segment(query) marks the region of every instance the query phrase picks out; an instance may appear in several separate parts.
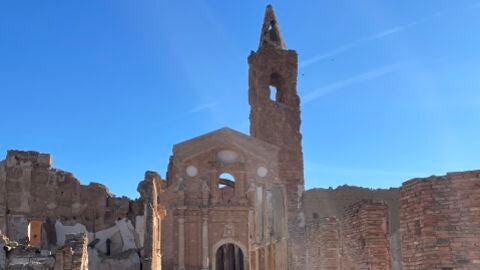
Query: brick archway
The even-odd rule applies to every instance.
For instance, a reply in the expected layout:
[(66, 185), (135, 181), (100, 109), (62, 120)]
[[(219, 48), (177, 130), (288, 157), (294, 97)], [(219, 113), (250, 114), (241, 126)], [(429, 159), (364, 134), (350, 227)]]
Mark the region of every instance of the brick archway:
[(241, 243), (240, 242), (233, 239), (222, 239), (215, 244), (212, 249), (212, 260), (211, 258), (212, 266), (212, 270), (222, 269), (221, 268), (217, 268), (217, 252), (218, 252), (220, 248), (224, 248), (224, 246), (231, 245), (238, 248), (242, 255), (243, 259), (243, 270), (247, 270), (249, 269), (248, 264), (248, 255), (246, 247)]

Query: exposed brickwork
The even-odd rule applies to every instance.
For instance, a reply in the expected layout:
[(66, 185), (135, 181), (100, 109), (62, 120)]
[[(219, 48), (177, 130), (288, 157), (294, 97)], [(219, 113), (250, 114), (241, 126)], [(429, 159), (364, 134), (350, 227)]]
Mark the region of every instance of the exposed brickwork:
[(340, 269), (340, 248), (341, 250), (339, 223), (336, 217), (332, 217), (328, 218), (321, 218), (306, 224), (307, 232), (306, 236), (307, 242), (306, 248), (307, 256), (307, 269), (332, 270), (336, 270)]
[[(86, 186), (81, 184), (72, 173), (52, 168), (50, 155), (31, 151), (25, 151), (9, 150), (3, 168), (0, 169), (5, 171), (4, 178), (0, 172), (0, 183), (5, 182), (4, 187), (0, 186), (0, 194), (5, 192), (6, 196), (5, 207), (11, 217), (18, 216), (24, 216), (28, 219), (48, 219), (54, 223), (59, 220), (66, 225), (73, 225), (81, 222), (91, 232), (102, 230), (113, 226), (119, 218), (131, 218), (136, 215), (143, 215), (143, 204), (140, 200), (132, 201), (125, 197), (114, 197), (105, 186), (97, 183), (91, 183)], [(55, 235), (48, 235), (48, 240), (53, 242)], [(13, 240), (20, 240), (13, 237), (6, 231), (7, 235)], [(9, 230), (13, 229), (10, 225)]]
[(451, 173), (441, 177), (433, 177), (422, 179), (415, 179), (404, 183), (401, 190), (401, 205), (400, 212), (402, 243), (403, 264), (404, 270), (442, 269), (480, 269), (480, 252), (478, 252), (478, 244), (480, 240), (480, 195), (479, 191), (480, 185), (480, 171), (468, 171), (470, 172)]
[(334, 189), (323, 189), (319, 188), (307, 190), (304, 195), (303, 207), (307, 224), (307, 230), (308, 232), (310, 224), (314, 224), (319, 220), (330, 217), (343, 217), (346, 209), (353, 204), (363, 200), (371, 200), (372, 198), (379, 201), (384, 201), (388, 206), (388, 236), (390, 244), (390, 252), (393, 270), (401, 270), (401, 252), (399, 230), (400, 223), (399, 220), (399, 206), (400, 188), (382, 189), (372, 189), (349, 186), (341, 186)]
[(334, 217), (326, 218), (321, 218), (310, 221), (307, 225), (307, 269), (334, 270), (387, 270), (391, 269), (391, 265), (390, 250), (387, 229), (387, 207), (385, 203), (368, 200), (364, 200), (347, 207), (342, 217), (338, 219)]
[[(159, 238), (149, 242), (149, 237), (156, 237), (153, 233), (146, 234), (146, 227), (153, 227), (158, 233), (160, 221), (155, 211), (156, 218), (145, 218), (145, 197), (135, 200), (131, 200), (125, 197), (116, 197), (110, 193), (106, 187), (100, 184), (92, 183), (86, 186), (81, 184), (71, 173), (52, 168), (50, 155), (32, 151), (25, 151), (9, 150), (5, 160), (0, 162), (0, 229), (14, 242), (18, 242), (27, 247), (24, 252), (20, 249), (15, 249), (16, 255), (11, 256), (10, 264), (22, 264), (30, 257), (37, 261), (44, 260), (49, 264), (53, 258), (27, 253), (35, 248), (45, 254), (49, 252), (56, 252), (57, 248), (66, 244), (65, 249), (69, 249), (67, 235), (74, 233), (90, 233), (92, 243), (91, 247), (93, 256), (90, 265), (90, 269), (101, 269), (117, 262), (100, 258), (106, 256), (110, 259), (129, 251), (134, 251), (129, 263), (139, 266), (140, 262), (138, 250), (143, 247), (143, 238), (148, 246), (148, 250), (152, 250), (156, 256), (148, 256), (156, 259), (151, 261), (160, 266), (160, 243)], [(76, 263), (69, 259), (65, 260), (64, 256), (58, 256), (59, 265)], [(158, 210), (157, 200), (153, 203)]]
[(368, 200), (364, 200), (350, 206), (347, 210), (341, 222), (342, 262), (342, 269), (359, 269), (382, 270), (387, 270), (391, 269), (391, 262), (387, 228), (387, 207), (385, 203), (381, 202), (376, 202)]
[(88, 270), (88, 260), (87, 241), (87, 237), (83, 232), (78, 234), (71, 234), (66, 236), (65, 245), (60, 249), (56, 253), (56, 257), (55, 270)]

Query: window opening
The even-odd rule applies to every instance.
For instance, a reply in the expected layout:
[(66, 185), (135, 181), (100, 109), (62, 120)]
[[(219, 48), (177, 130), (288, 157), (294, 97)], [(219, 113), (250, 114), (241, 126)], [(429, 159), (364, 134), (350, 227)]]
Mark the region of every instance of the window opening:
[(235, 179), (231, 174), (227, 173), (223, 173), (219, 175), (218, 188), (222, 189), (228, 187), (235, 188)]

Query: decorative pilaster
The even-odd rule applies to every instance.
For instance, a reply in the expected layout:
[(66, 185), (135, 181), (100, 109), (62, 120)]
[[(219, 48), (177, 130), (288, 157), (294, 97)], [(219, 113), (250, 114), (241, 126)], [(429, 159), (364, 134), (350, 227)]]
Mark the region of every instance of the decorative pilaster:
[(256, 269), (254, 268), (258, 265), (257, 256), (257, 252), (251, 248), (255, 247), (254, 246), (255, 241), (255, 237), (254, 239), (256, 233), (254, 224), (254, 220), (255, 216), (254, 215), (254, 211), (250, 209), (248, 212), (248, 230), (249, 234), (248, 241), (248, 247), (249, 247), (244, 256), (248, 256), (251, 258), (247, 261), (248, 265), (248, 269)]
[(182, 210), (178, 219), (178, 231), (179, 229), (178, 236), (179, 236), (178, 241), (178, 270), (185, 270), (185, 260), (184, 262), (185, 255), (184, 251), (185, 247), (185, 239), (184, 232), (185, 234), (184, 224), (185, 220), (183, 211)]
[(209, 268), (209, 252), (208, 233), (208, 210), (204, 210), (206, 211), (203, 211), (202, 236), (202, 270), (208, 270)]

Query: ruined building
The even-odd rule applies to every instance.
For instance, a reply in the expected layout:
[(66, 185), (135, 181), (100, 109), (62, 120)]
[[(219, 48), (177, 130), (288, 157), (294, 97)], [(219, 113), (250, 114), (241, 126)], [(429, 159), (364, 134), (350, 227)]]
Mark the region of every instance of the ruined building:
[(183, 270), (301, 270), (305, 269), (338, 270), (374, 269), (379, 270), (480, 269), (480, 171), (452, 173), (442, 176), (407, 181), (401, 187), (387, 190), (373, 190), (346, 186), (335, 189), (316, 189), (304, 191), (303, 162), (300, 128), (300, 99), (296, 91), (297, 68), (297, 53), (287, 49), (271, 6), (267, 6), (261, 31), (259, 48), (248, 57), (249, 70), (248, 93), (250, 107), (250, 136), (226, 127), (175, 145), (165, 178), (149, 170), (138, 186), (139, 199), (115, 198), (104, 185), (94, 183), (84, 186), (70, 173), (53, 168), (50, 155), (31, 151), (8, 150), (6, 159), (0, 162), (0, 269), (46, 269), (65, 270), (104, 269)]

